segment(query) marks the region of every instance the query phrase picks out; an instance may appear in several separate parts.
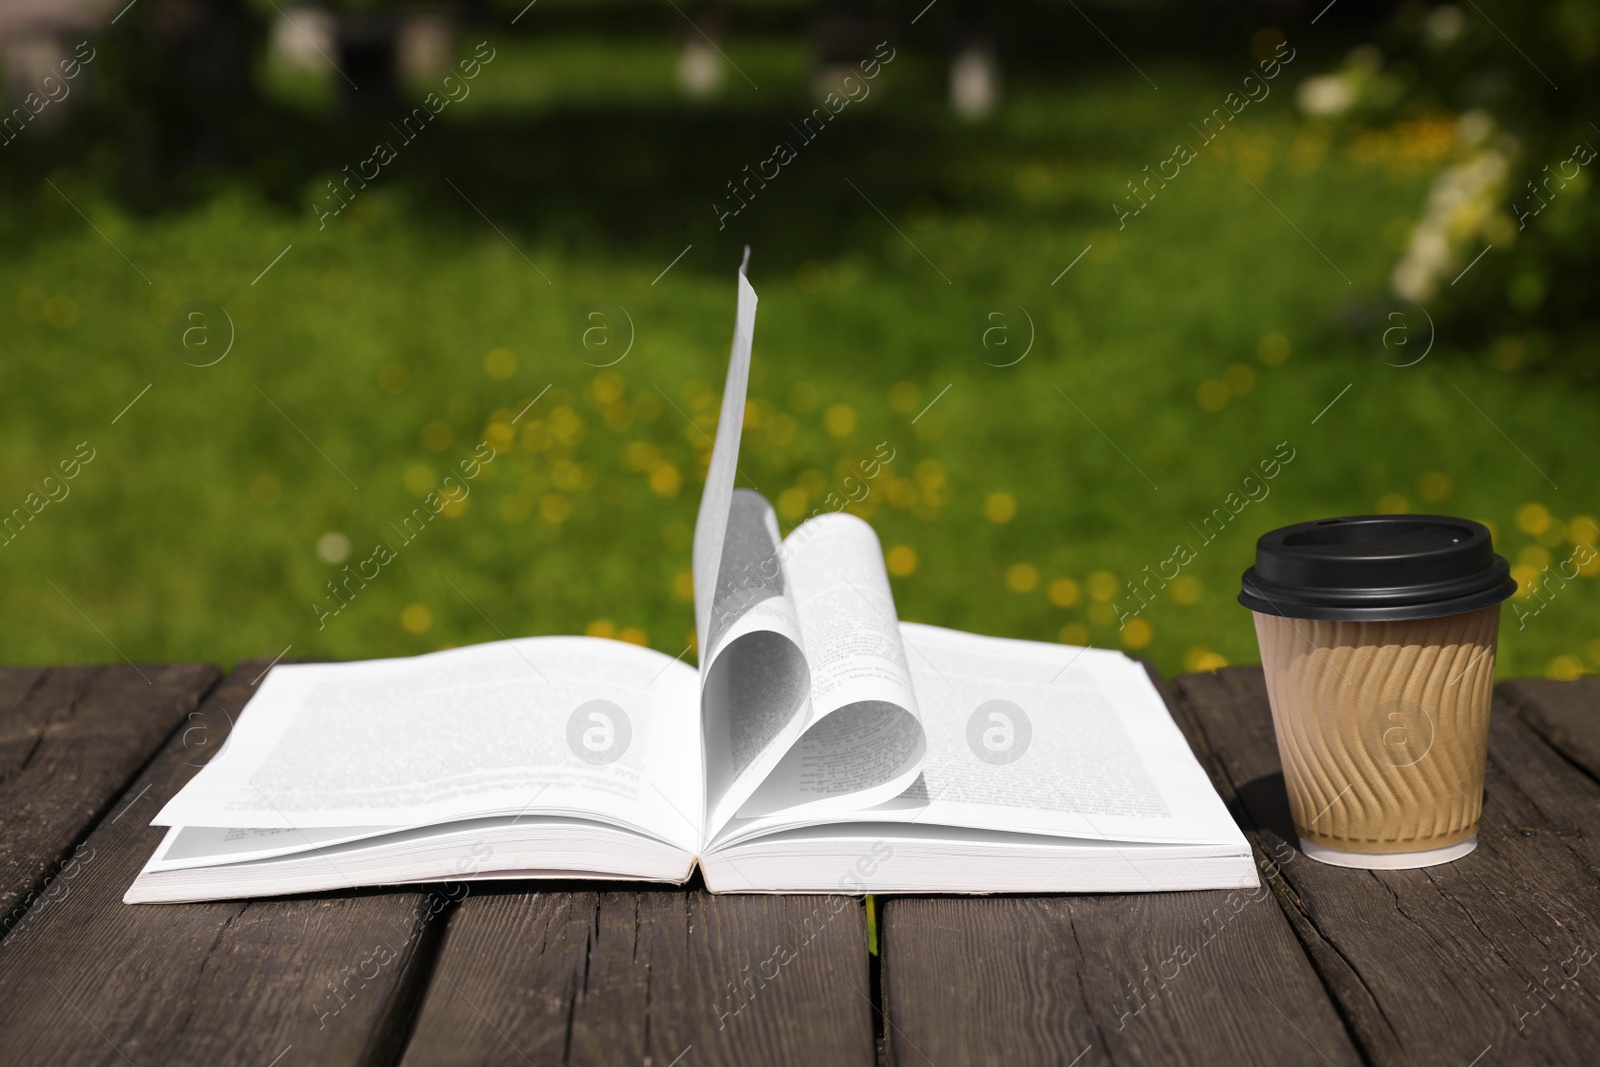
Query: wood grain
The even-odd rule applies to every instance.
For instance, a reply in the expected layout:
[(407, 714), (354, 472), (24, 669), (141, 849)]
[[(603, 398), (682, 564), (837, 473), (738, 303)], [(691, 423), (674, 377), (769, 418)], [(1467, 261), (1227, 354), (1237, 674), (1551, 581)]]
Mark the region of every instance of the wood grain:
[(409, 1065), (644, 1064), (653, 1067), (717, 1065), (873, 1065), (875, 1060), (865, 922), (861, 901), (844, 897), (728, 895), (664, 888), (621, 891), (530, 891), (516, 886), (473, 893), (452, 916), (404, 1062)]
[[(1271, 858), (1258, 850), (1258, 863), (1266, 874), (1258, 890), (1088, 896), (896, 899), (885, 904), (882, 933), (885, 1034), (890, 1063), (907, 1067), (934, 1064), (1118, 1064), (1361, 1063), (1359, 1054), (1272, 894), (1282, 881)], [(1151, 670), (1203, 767), (1213, 763), (1195, 729)], [(1224, 801), (1237, 801), (1225, 787)]]
[(1555, 747), (1594, 778), (1600, 781), (1600, 677), (1591, 676), (1572, 681), (1533, 679), (1508, 681), (1500, 686), (1500, 691), (1509, 706)]
[[(35, 905), (0, 944), (0, 1064), (271, 1064), (391, 1062), (398, 1053), (450, 902), (424, 892), (353, 891), (289, 899), (171, 905), (123, 905), (121, 896), (162, 836), (147, 821), (220, 745), (265, 665), (243, 664), (209, 696), (88, 837), (77, 874), (54, 899)], [(130, 684), (122, 700), (138, 698)]]
[(132, 665), (0, 669), (0, 937), (22, 921), (29, 906), (51, 891), (54, 880), (77, 869), (71, 854), (111, 804), (221, 676), (215, 666), (197, 665)]
[[(1376, 1064), (1491, 1062), (1589, 1062), (1600, 1035), (1600, 899), (1594, 891), (1600, 866), (1600, 787), (1570, 766), (1498, 699), (1491, 718), (1485, 809), (1476, 852), (1455, 863), (1413, 871), (1361, 871), (1323, 865), (1299, 856), (1282, 866), (1282, 904), (1367, 1056)], [(1294, 843), (1262, 674), (1253, 667), (1179, 678), (1179, 686), (1238, 798), (1250, 828), (1268, 848), (1291, 849)]]

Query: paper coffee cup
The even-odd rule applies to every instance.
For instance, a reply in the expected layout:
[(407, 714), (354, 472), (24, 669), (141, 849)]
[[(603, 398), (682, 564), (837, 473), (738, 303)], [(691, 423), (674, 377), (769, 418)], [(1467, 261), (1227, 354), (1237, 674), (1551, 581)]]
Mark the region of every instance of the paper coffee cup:
[(1267, 533), (1257, 543), (1256, 565), (1244, 574), (1239, 601), (1253, 611), (1292, 818), (1305, 855), (1327, 863), (1364, 868), (1418, 868), (1457, 859), (1473, 850), (1480, 817), (1500, 602), (1516, 590), (1506, 561), (1494, 553), (1488, 529), (1468, 520), (1431, 516), (1364, 516), (1299, 524)]

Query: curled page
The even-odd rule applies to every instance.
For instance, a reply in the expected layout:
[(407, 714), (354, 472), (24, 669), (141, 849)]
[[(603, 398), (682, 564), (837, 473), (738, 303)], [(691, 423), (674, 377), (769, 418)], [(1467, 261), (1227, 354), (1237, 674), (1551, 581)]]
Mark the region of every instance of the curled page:
[(695, 532), (693, 560), (701, 677), (701, 739), (705, 771), (706, 833), (711, 838), (730, 820), (781, 811), (851, 810), (880, 803), (904, 791), (917, 774), (925, 746), (880, 547), (869, 526), (852, 516), (826, 516), (808, 523), (781, 543), (772, 506), (756, 492), (734, 489), (749, 371), (756, 297), (741, 268), (736, 326), (718, 426)]
[(832, 514), (814, 518), (795, 530), (787, 541), (783, 572), (799, 620), (809, 680), (810, 724), (738, 812), (739, 818), (754, 818), (777, 813), (854, 811), (890, 800), (910, 786), (920, 772), (926, 741), (880, 545), (870, 526), (855, 516)]
[(810, 721), (808, 693), (812, 685), (798, 617), (781, 560), (776, 516), (768, 502), (753, 490), (737, 489), (733, 495), (711, 626), (713, 654), (702, 662), (702, 722), (708, 827), (722, 824), (753, 793)]

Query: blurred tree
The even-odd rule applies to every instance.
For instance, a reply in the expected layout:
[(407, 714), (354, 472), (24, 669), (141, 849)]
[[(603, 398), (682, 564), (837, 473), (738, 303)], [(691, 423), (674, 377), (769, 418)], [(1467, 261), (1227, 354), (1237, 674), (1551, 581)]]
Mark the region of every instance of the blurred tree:
[(104, 55), (92, 68), (100, 87), (99, 106), (120, 135), (119, 169), (143, 187), (147, 195), (164, 195), (173, 176), (190, 168), (232, 162), (248, 151), (248, 136), (261, 103), (254, 78), (255, 60), (263, 40), (263, 25), (247, 0), (147, 0), (130, 8), (112, 32), (99, 35), (93, 43)]
[[(1482, 145), (1474, 174), (1472, 156), (1441, 175), (1395, 282), (1402, 295), (1435, 299), (1460, 336), (1478, 336), (1489, 343), (1502, 367), (1546, 365), (1600, 381), (1600, 330), (1595, 329), (1594, 279), (1600, 267), (1600, 212), (1594, 194), (1600, 144), (1600, 84), (1593, 65), (1600, 56), (1600, 7), (1591, 0), (1554, 0), (1533, 5), (1502, 0), (1470, 0), (1466, 5), (1406, 3), (1377, 35), (1388, 66), (1366, 95), (1372, 114), (1392, 120), (1445, 109), (1460, 114), (1463, 139)], [(1467, 205), (1475, 195), (1484, 210), (1459, 212), (1437, 234), (1429, 233), (1430, 215), (1447, 216), (1451, 200)], [(1451, 282), (1485, 246), (1492, 249), (1457, 281)], [(1489, 153), (1500, 155), (1503, 165), (1488, 164)]]
[(399, 112), (401, 96), (398, 56), (400, 17), (392, 10), (374, 10), (381, 5), (370, 3), (339, 5), (343, 8), (355, 7), (359, 10), (341, 10), (338, 19), (337, 46), (337, 62), (343, 77), (339, 83), (344, 111), (350, 117), (366, 121), (380, 121)]

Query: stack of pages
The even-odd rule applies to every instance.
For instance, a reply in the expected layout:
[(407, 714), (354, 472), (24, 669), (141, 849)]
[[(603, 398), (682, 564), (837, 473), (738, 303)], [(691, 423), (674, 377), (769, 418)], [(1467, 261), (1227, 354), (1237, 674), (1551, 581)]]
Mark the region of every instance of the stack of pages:
[(718, 430), (693, 542), (699, 670), (654, 651), (594, 637), (530, 637), (394, 660), (274, 667), (239, 718), (225, 747), (152, 820), (169, 831), (124, 898), (130, 903), (266, 896), (372, 885), (498, 878), (689, 880), (697, 865), (712, 892), (1138, 892), (1257, 886), (1252, 854), (1140, 665), (1117, 652), (988, 637), (898, 621), (879, 542), (866, 522), (844, 513), (819, 514), (781, 538), (773, 508), (758, 494), (734, 487), (757, 297), (741, 271), (734, 337)]

